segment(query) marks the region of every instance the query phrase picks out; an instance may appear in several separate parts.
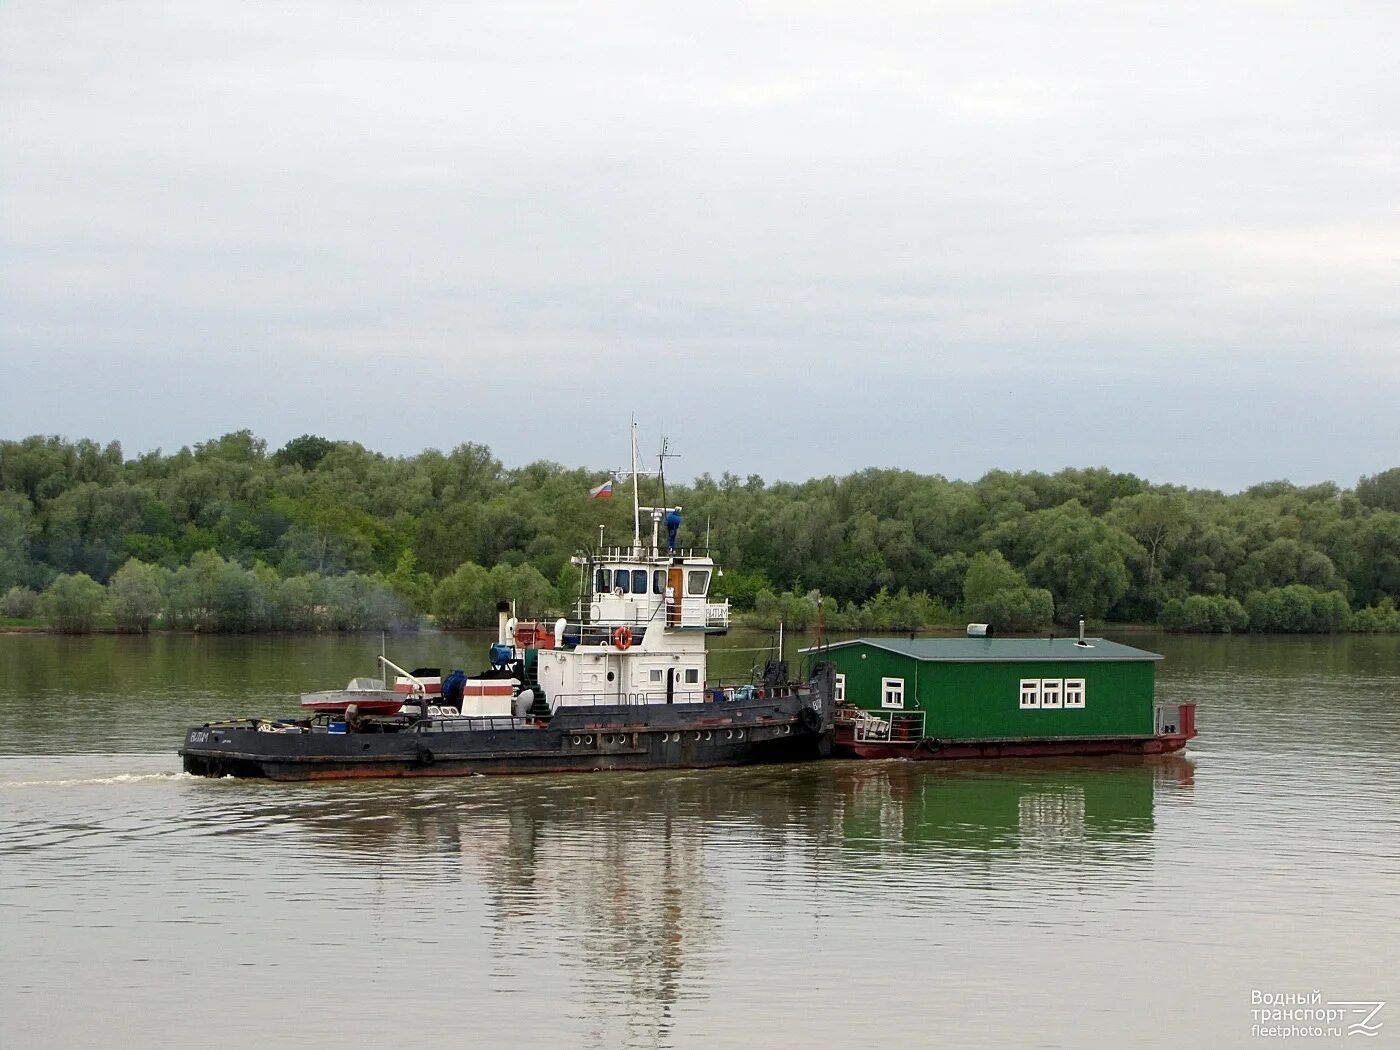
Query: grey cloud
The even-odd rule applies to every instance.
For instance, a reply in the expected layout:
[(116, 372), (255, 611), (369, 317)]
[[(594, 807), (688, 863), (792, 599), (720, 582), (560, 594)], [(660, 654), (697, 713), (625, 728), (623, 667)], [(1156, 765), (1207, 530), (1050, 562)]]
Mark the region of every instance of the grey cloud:
[[(614, 431), (633, 409), (689, 445), (685, 468), (798, 477), (879, 463), (972, 476), (986, 469), (1100, 463), (1164, 480), (1238, 486), (1272, 476), (1342, 480), (1391, 465), (1400, 442), (1400, 336), (1394, 290), (1400, 277), (1400, 75), (1391, 55), (1400, 17), (1393, 4), (900, 4), (554, 5), (414, 3), (389, 6), (17, 2), (0, 14), (4, 386), (6, 436), (54, 430), (167, 448), (246, 425), (275, 440), (318, 429), (396, 452), (484, 439), (512, 462), (543, 457), (610, 462)], [(337, 399), (408, 384), (471, 406), (420, 427), (370, 415), (346, 427)], [(104, 377), (102, 392), (73, 390), (75, 375)]]

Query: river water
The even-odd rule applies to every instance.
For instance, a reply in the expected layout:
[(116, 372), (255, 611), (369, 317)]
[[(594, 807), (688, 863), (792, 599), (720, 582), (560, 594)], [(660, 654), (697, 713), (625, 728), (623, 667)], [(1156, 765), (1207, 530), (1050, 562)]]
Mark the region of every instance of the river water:
[[(74, 638), (0, 635), (0, 1045), (7, 1047), (481, 1046), (572, 1047), (1239, 1047), (1400, 1043), (1400, 638), (1189, 638), (1131, 635), (1122, 640), (1164, 653), (1158, 696), (1199, 702), (1198, 745), (1176, 759), (921, 764), (840, 762), (716, 771), (294, 785), (185, 777), (174, 754), (186, 725), (215, 717), (291, 713), (297, 693), (370, 673), (377, 638)], [(1314, 993), (1323, 1001), (1384, 1002), (1377, 1038), (1272, 1039), (1251, 1033), (1255, 994)], [(401, 662), (478, 668), (485, 638), (427, 634), (390, 641)], [(712, 657), (712, 673), (747, 669), (753, 652)], [(736, 631), (717, 647), (751, 650), (760, 640)]]

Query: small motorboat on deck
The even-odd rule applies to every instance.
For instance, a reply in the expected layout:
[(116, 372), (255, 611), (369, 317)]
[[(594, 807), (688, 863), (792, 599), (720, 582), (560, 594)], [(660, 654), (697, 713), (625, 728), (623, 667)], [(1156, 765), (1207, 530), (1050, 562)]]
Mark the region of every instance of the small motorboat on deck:
[[(352, 707), (359, 713), (369, 715), (397, 715), (405, 703), (411, 700), (427, 699), (431, 702), (442, 693), (442, 681), (439, 668), (418, 668), (411, 672), (400, 672), (391, 689), (384, 679), (369, 677), (353, 677), (344, 689), (304, 693), (301, 697), (301, 707), (316, 713), (344, 713)], [(397, 669), (381, 656), (381, 660), (390, 668)]]

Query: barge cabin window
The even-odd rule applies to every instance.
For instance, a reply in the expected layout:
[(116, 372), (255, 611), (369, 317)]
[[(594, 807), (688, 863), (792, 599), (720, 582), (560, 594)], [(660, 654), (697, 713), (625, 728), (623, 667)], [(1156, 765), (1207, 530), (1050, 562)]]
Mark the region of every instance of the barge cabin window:
[(834, 698), (836, 703), (840, 704), (845, 702), (846, 677), (844, 673), (837, 673), (835, 676), (835, 685)]
[(1063, 680), (1059, 679), (1041, 679), (1041, 708), (1046, 709), (1058, 709), (1062, 707), (1061, 700)]
[(1020, 709), (1037, 709), (1041, 707), (1040, 690), (1040, 679), (1022, 679), (1020, 683)]
[(902, 678), (887, 678), (882, 678), (882, 707), (889, 709), (904, 709), (904, 696), (905, 684)]
[(1085, 708), (1086, 685), (1084, 679), (1064, 679), (1064, 698), (1063, 702), (1065, 708)]

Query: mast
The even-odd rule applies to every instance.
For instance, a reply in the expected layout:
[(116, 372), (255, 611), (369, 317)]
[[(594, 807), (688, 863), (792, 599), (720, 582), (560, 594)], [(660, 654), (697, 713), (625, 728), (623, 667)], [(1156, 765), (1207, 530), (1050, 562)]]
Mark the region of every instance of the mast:
[(631, 428), (631, 465), (634, 511), (634, 532), (633, 555), (638, 554), (641, 546), (638, 462), (637, 429), (637, 421), (633, 413)]

